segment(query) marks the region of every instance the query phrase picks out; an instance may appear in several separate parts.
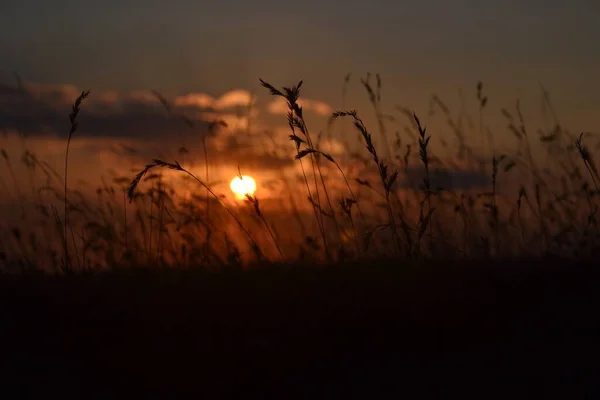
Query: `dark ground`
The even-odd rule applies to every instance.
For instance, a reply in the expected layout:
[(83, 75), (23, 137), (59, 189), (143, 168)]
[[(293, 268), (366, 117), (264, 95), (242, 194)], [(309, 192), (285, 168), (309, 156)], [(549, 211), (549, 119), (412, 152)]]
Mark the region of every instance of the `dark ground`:
[(120, 270), (99, 274), (58, 278), (34, 276), (0, 278), (0, 398), (76, 395), (80, 398), (103, 397), (162, 397), (169, 395), (206, 394), (206, 398), (225, 397), (248, 398), (327, 398), (350, 397), (381, 398), (387, 393), (405, 394), (409, 398), (445, 398), (464, 393), (482, 398), (598, 398), (600, 381), (599, 265), (554, 261), (475, 263), (438, 263), (434, 265), (372, 265), (319, 268), (271, 268), (243, 272), (233, 271), (211, 274), (197, 270), (180, 271), (152, 269)]

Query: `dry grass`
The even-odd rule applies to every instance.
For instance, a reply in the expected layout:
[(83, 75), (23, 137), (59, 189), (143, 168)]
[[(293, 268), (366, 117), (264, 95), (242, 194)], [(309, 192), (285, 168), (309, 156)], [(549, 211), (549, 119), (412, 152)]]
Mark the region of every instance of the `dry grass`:
[[(425, 124), (413, 111), (397, 106), (398, 116), (386, 115), (381, 97), (382, 78), (377, 74), (374, 88), (368, 76), (361, 81), (375, 112), (378, 132), (371, 132), (356, 110), (334, 111), (326, 129), (342, 118), (350, 119), (365, 149), (361, 153), (348, 150), (343, 160), (320, 149), (320, 138), (313, 138), (299, 101), (302, 83), (280, 89), (261, 79), (262, 86), (271, 94), (287, 101), (289, 134), (302, 175), (300, 180), (312, 209), (312, 218), (298, 210), (287, 212), (266, 205), (255, 196), (247, 196), (248, 207), (234, 210), (211, 185), (208, 172), (210, 160), (207, 144), (203, 141), (204, 180), (188, 170), (183, 162), (154, 159), (133, 177), (117, 176), (97, 188), (95, 200), (67, 186), (69, 145), (77, 127), (77, 116), (89, 92), (82, 92), (72, 107), (64, 173), (62, 177), (27, 149), (20, 159), (30, 175), (45, 175), (46, 185), (38, 187), (30, 179), (32, 207), (25, 216), (25, 191), (14, 175), (10, 149), (1, 149), (8, 175), (0, 174), (0, 185), (5, 200), (20, 203), (23, 213), (16, 221), (7, 221), (0, 226), (0, 263), (5, 270), (40, 268), (61, 271), (145, 264), (157, 264), (183, 267), (200, 265), (218, 268), (229, 265), (245, 265), (269, 260), (287, 263), (296, 261), (327, 262), (370, 259), (383, 256), (403, 259), (519, 257), (558, 255), (573, 258), (595, 257), (598, 253), (600, 238), (596, 217), (600, 190), (600, 176), (587, 134), (574, 135), (563, 128), (556, 117), (552, 131), (541, 130), (537, 138), (527, 128), (519, 101), (514, 110), (500, 109), (518, 145), (516, 152), (500, 154), (483, 116), (491, 110), (481, 82), (476, 87), (475, 96), (478, 102), (478, 122), (471, 132), (464, 114), (456, 117), (438, 95), (431, 98), (432, 114), (441, 113), (455, 141), (449, 144), (446, 133), (426, 131)], [(458, 174), (464, 171), (484, 171), (490, 183), (474, 187), (444, 187), (443, 174)], [(556, 164), (542, 167), (531, 149), (536, 139)], [(484, 153), (466, 139), (474, 135), (481, 138)], [(390, 126), (404, 128), (390, 144)], [(174, 112), (167, 99), (155, 93), (170, 115)], [(223, 121), (213, 121), (209, 129), (229, 129)], [(430, 143), (440, 141), (446, 152), (433, 151)], [(178, 149), (179, 157), (187, 157), (189, 153), (185, 142)], [(189, 118), (176, 114), (191, 129), (197, 129)], [(286, 181), (292, 203), (299, 198)], [(58, 215), (57, 204), (65, 206), (63, 220)], [(418, 171), (417, 182), (408, 182), (412, 171)], [(344, 79), (344, 94), (350, 81), (350, 74)], [(546, 94), (543, 101), (553, 110)]]
[[(482, 386), (484, 397), (502, 392), (535, 394), (587, 394), (597, 387), (595, 356), (598, 327), (592, 308), (598, 301), (596, 257), (600, 248), (597, 214), (600, 179), (589, 134), (572, 135), (555, 119), (554, 127), (535, 135), (528, 130), (518, 101), (514, 111), (501, 110), (518, 144), (517, 150), (500, 152), (483, 118), (490, 108), (481, 83), (476, 86), (479, 120), (470, 128), (466, 115), (455, 116), (438, 96), (432, 96), (432, 109), (446, 120), (448, 130), (435, 130), (412, 110), (398, 107), (399, 117), (386, 114), (381, 97), (382, 78), (377, 74), (375, 88), (368, 77), (361, 80), (375, 112), (377, 131), (372, 131), (355, 110), (334, 111), (327, 128), (351, 121), (362, 151), (331, 155), (313, 139), (299, 102), (301, 84), (280, 90), (261, 80), (271, 94), (286, 99), (293, 161), (300, 167), (296, 183), (282, 174), (282, 199), (290, 197), (290, 206), (254, 195), (232, 205), (209, 179), (210, 154), (203, 136), (198, 169), (190, 168), (188, 144), (179, 142), (176, 158), (159, 157), (125, 175), (102, 179), (93, 196), (67, 184), (68, 150), (85, 92), (74, 102), (63, 177), (24, 146), (21, 160), (30, 180), (17, 180), (14, 149), (0, 149), (6, 168), (0, 170), (0, 190), (11, 211), (0, 224), (0, 313), (4, 328), (0, 333), (6, 383), (1, 390), (15, 398), (60, 389), (62, 393), (123, 392), (173, 395), (195, 391), (209, 397), (322, 397), (324, 393), (349, 394), (416, 390), (444, 398)], [(168, 100), (156, 93), (167, 112), (194, 131), (198, 128), (184, 115), (176, 115)], [(534, 157), (533, 142), (537, 140), (555, 163), (547, 167)], [(464, 171), (485, 175), (484, 183), (462, 185), (456, 181)], [(222, 121), (213, 121), (208, 130), (229, 129)], [(404, 128), (390, 144), (392, 128)], [(276, 148), (290, 148), (268, 136)], [(468, 139), (482, 140), (480, 149)], [(57, 210), (64, 204), (64, 220)], [(446, 152), (435, 149), (439, 140)], [(344, 79), (344, 93), (351, 78)]]

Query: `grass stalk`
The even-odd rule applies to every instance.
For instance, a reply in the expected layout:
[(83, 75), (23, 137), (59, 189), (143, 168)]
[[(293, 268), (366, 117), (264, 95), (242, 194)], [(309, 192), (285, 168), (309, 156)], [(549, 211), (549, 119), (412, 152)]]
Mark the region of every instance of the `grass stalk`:
[[(71, 232), (73, 244), (77, 253), (77, 246), (74, 237), (73, 231), (69, 220), (68, 203), (68, 165), (69, 151), (71, 140), (78, 127), (77, 118), (80, 111), (82, 102), (89, 96), (90, 92), (89, 90), (87, 91), (83, 91), (77, 98), (72, 106), (72, 111), (69, 116), (70, 124), (71, 124), (66, 147), (64, 171), (64, 227), (63, 231), (64, 235), (63, 239), (64, 245), (64, 255), (67, 269), (71, 269), (71, 263), (68, 248), (68, 244), (66, 232), (68, 228)], [(77, 260), (80, 267), (79, 258), (77, 255)]]

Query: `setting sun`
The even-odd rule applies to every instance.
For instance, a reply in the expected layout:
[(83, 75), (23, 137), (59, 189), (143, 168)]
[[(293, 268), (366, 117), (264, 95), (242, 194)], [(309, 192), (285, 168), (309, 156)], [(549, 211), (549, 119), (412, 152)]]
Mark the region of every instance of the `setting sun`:
[(231, 189), (238, 199), (244, 199), (248, 193), (248, 195), (253, 195), (256, 190), (256, 182), (252, 177), (244, 175), (241, 178), (238, 176), (233, 179), (230, 184)]

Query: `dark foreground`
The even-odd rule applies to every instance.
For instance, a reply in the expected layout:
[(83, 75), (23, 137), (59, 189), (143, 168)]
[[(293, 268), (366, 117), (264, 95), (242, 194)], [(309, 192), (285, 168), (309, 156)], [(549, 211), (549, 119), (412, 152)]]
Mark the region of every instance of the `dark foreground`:
[(121, 270), (98, 274), (57, 278), (35, 276), (5, 277), (0, 280), (0, 397), (36, 397), (53, 394), (74, 395), (80, 398), (110, 397), (162, 397), (193, 394), (216, 398), (323, 398), (354, 397), (381, 398), (386, 394), (403, 394), (410, 398), (444, 398), (465, 393), (481, 398), (596, 397), (600, 376), (599, 265), (544, 261), (524, 262), (418, 265), (357, 266), (233, 271), (211, 274), (199, 270), (181, 271), (151, 269)]

